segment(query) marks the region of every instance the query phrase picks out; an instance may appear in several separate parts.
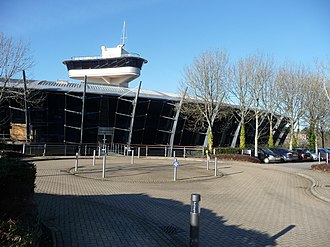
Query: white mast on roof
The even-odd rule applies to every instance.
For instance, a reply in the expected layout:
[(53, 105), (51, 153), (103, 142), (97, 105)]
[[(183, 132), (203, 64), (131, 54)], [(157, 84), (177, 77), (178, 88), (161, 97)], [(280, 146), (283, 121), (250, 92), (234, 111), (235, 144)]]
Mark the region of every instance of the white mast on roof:
[(123, 28), (122, 32), (120, 45), (124, 46), (127, 38), (126, 25), (126, 20), (124, 20)]

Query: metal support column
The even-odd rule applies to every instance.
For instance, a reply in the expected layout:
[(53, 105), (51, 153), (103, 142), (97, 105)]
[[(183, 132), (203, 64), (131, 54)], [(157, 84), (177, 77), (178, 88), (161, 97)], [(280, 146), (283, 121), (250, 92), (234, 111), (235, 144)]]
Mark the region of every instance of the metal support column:
[(178, 107), (176, 111), (176, 113), (173, 124), (170, 139), (170, 147), (169, 156), (172, 156), (173, 150), (174, 141), (177, 125), (181, 109), (183, 102), (184, 99), (187, 91), (187, 88), (186, 88), (183, 95), (182, 96), (180, 100), (179, 106)]
[(29, 142), (30, 136), (30, 132), (28, 112), (27, 97), (27, 84), (26, 79), (25, 70), (23, 70), (23, 74), (24, 90), (24, 104), (25, 116), (26, 132), (26, 143)]
[(241, 120), (238, 125), (236, 130), (231, 144), (231, 148), (235, 148), (237, 143), (237, 141), (240, 131), (242, 123), (242, 120)]
[(87, 77), (85, 74), (84, 81), (84, 87), (82, 99), (82, 106), (81, 119), (80, 136), (79, 150), (78, 152), (80, 156), (81, 154), (81, 148), (83, 141), (83, 135), (84, 125), (84, 121), (85, 103), (86, 93), (87, 81)]
[(130, 126), (128, 139), (127, 144), (130, 145), (131, 143), (132, 136), (134, 123), (135, 114), (137, 102), (139, 95), (142, 81), (140, 81), (139, 84), (138, 89), (136, 93), (134, 101), (132, 102), (133, 106), (132, 115)]

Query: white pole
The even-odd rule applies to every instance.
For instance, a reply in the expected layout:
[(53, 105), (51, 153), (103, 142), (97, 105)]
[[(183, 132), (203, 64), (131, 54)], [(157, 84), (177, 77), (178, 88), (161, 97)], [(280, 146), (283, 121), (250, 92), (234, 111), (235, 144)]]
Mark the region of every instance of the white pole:
[(319, 165), (321, 162), (321, 156), (319, 151), (318, 153)]
[(95, 166), (95, 160), (96, 156), (95, 158), (96, 154), (96, 150), (93, 150), (93, 166)]
[(79, 156), (78, 158), (78, 153), (76, 153), (75, 167), (75, 172), (78, 172), (78, 162)]
[(165, 146), (165, 151), (164, 154), (165, 152), (164, 156), (167, 157), (167, 146)]
[(173, 155), (175, 159), (176, 156), (176, 151), (173, 151)]
[(330, 154), (326, 153), (326, 162), (328, 165), (328, 161), (329, 155)]
[(47, 144), (44, 144), (43, 156), (47, 155), (46, 154), (46, 148)]
[(106, 154), (104, 154), (102, 162), (102, 178), (105, 178), (105, 174), (106, 164)]
[(134, 164), (134, 150), (131, 150), (131, 164)]
[(25, 143), (23, 143), (22, 155), (23, 154), (25, 154)]
[(140, 157), (140, 147), (138, 147), (138, 160)]
[(186, 157), (186, 148), (184, 146), (184, 148), (183, 152), (184, 150), (183, 155), (185, 159)]
[(217, 158), (215, 156), (215, 162), (214, 160), (215, 164), (215, 176), (217, 176)]
[(174, 181), (176, 181), (177, 175), (177, 168), (178, 167), (174, 166)]
[(208, 154), (207, 153), (207, 158), (206, 163), (207, 167), (206, 165), (207, 170), (209, 170), (209, 164), (210, 158)]

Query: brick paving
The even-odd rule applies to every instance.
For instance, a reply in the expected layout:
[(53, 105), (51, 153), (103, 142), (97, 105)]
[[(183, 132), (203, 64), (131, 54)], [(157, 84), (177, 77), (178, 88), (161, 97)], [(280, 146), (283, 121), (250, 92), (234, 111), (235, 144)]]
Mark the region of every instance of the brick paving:
[(189, 246), (189, 226), (190, 196), (193, 192), (201, 194), (202, 200), (200, 238), (202, 246), (330, 246), (330, 217), (329, 188), (330, 175), (312, 171), (281, 167), (274, 165), (250, 164), (228, 161), (219, 161), (219, 169), (223, 176), (214, 177), (213, 163), (210, 164), (210, 171), (206, 170), (205, 161), (195, 160), (179, 160), (178, 179), (174, 183), (172, 160), (166, 159), (135, 159), (135, 164), (130, 164), (130, 159), (126, 157), (107, 157), (106, 179), (102, 179), (102, 160), (98, 159), (93, 168), (91, 159), (80, 159), (78, 173), (74, 175), (74, 160), (53, 160), (37, 161), (36, 198), (42, 219), (52, 230), (56, 238), (57, 246)]

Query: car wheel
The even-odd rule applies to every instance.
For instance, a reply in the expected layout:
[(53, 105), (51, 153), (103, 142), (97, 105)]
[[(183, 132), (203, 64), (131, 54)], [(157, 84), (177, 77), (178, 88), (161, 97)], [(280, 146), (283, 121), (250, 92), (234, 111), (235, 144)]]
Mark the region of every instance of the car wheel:
[(269, 158), (265, 158), (264, 161), (264, 163), (268, 164), (269, 162)]

